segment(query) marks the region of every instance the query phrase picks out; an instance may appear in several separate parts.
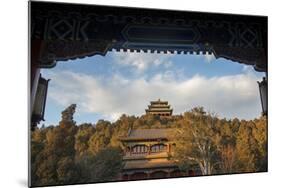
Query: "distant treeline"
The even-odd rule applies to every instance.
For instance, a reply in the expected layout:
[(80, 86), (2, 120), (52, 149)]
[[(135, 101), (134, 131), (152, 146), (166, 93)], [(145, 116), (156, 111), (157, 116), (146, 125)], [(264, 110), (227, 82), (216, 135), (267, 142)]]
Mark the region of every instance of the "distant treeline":
[(95, 124), (86, 123), (78, 125), (72, 120), (73, 114), (69, 114), (70, 118), (62, 118), (58, 126), (49, 126), (39, 128), (32, 132), (31, 145), (31, 164), (32, 186), (38, 186), (83, 183), (113, 181), (117, 179), (122, 167), (122, 145), (118, 138), (126, 135), (129, 129), (172, 128), (175, 130), (172, 136), (176, 137), (175, 142), (176, 142), (174, 158), (182, 170), (187, 170), (197, 165), (203, 175), (218, 174), (252, 172), (267, 171), (267, 121), (265, 117), (248, 121), (235, 118), (231, 120), (217, 118), (214, 114), (208, 113), (201, 107), (197, 107), (181, 115), (176, 115), (169, 118), (160, 118), (159, 116), (145, 115), (139, 117), (123, 115), (116, 121), (112, 123), (104, 120), (100, 120)]

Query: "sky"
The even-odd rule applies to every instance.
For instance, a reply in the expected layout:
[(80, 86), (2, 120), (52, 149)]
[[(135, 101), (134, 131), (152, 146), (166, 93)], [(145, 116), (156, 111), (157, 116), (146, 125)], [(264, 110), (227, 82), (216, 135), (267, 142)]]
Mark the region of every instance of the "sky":
[(103, 56), (98, 55), (81, 59), (58, 62), (55, 68), (42, 70), (42, 77), (50, 79), (46, 104), (45, 117), (46, 121), (41, 123), (47, 125), (57, 125), (61, 118), (61, 111), (71, 104), (77, 104), (76, 112), (73, 119), (79, 124), (84, 123), (96, 123), (100, 118), (114, 122), (123, 114), (139, 116), (143, 115), (150, 101), (159, 99), (163, 100), (167, 100), (173, 109), (173, 114), (181, 114), (197, 106), (203, 106), (205, 110), (216, 114), (221, 118), (231, 119), (236, 117), (240, 119), (253, 119), (260, 116), (261, 112), (261, 107), (257, 81), (261, 81), (264, 74), (255, 71), (252, 66), (249, 66), (221, 58), (216, 59), (213, 55), (170, 54), (166, 54), (127, 52), (120, 52), (112, 51)]

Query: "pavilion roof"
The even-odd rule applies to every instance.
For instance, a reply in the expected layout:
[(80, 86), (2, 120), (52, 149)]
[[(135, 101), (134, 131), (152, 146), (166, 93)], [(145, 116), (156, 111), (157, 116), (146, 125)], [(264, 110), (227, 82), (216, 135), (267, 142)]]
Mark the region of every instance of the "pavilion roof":
[(171, 136), (173, 129), (167, 128), (163, 129), (139, 129), (131, 130), (128, 135), (127, 137), (120, 139), (125, 141), (128, 140), (147, 140), (164, 139), (169, 139)]

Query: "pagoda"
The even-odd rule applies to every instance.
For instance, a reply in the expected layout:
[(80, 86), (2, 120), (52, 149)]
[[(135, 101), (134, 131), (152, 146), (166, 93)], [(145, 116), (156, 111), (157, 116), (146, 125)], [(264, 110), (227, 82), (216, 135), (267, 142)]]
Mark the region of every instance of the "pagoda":
[(148, 104), (148, 109), (145, 110), (147, 115), (148, 114), (157, 115), (161, 117), (170, 117), (172, 115), (173, 109), (171, 109), (169, 103), (168, 105), (168, 101), (162, 101), (159, 99), (156, 101), (151, 101), (149, 106)]

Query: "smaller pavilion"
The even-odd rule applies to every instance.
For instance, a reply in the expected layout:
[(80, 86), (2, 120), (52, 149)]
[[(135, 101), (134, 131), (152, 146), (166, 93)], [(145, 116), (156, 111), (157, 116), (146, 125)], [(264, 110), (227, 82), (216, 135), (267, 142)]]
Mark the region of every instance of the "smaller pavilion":
[(175, 144), (171, 139), (170, 135), (173, 130), (167, 128), (163, 129), (143, 129), (129, 130), (127, 136), (119, 138), (124, 148), (124, 153), (123, 160), (124, 166), (121, 174), (120, 175), (120, 180), (129, 180), (150, 179), (158, 178), (177, 177), (184, 176), (188, 175), (184, 172), (180, 171), (176, 163), (172, 158)]

